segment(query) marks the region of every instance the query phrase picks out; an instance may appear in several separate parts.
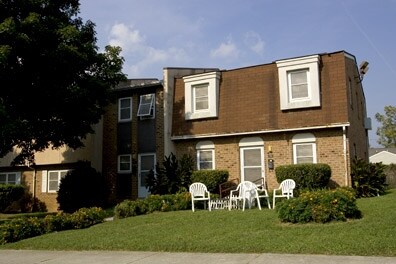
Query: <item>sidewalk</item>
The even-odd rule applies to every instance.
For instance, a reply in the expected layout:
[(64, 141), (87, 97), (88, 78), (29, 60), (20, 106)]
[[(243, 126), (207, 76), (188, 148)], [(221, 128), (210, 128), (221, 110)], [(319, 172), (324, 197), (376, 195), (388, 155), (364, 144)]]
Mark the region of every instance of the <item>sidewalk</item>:
[(262, 254), (250, 254), (200, 253), (179, 253), (157, 252), (139, 252), (117, 251), (52, 251), (30, 250), (0, 250), (0, 264), (35, 264), (39, 263), (46, 264), (100, 264), (104, 263), (119, 264), (164, 264), (173, 263), (177, 264), (181, 263), (196, 264), (219, 264), (223, 263), (254, 264), (262, 263), (269, 264), (287, 264), (291, 263), (304, 264), (396, 264), (396, 257), (372, 257), (350, 256), (305, 255), (279, 254), (272, 254), (268, 253)]

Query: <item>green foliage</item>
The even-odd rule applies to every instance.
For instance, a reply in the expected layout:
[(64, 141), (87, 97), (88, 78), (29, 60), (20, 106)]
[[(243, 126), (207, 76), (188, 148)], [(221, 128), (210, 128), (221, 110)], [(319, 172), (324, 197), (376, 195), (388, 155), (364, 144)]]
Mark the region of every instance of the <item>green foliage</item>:
[(286, 179), (293, 179), (296, 183), (296, 188), (301, 189), (305, 189), (312, 190), (316, 189), (325, 188), (328, 184), (331, 177), (331, 167), (327, 164), (319, 164), (302, 164), (282, 165), (275, 168), (276, 176), (277, 180), (279, 183)]
[[(2, 86), (0, 94), (0, 158), (17, 146), (21, 151), (14, 161), (21, 164), (26, 160), (33, 162), (35, 152), (41, 151), (51, 146), (55, 148), (66, 145), (74, 149), (83, 146), (83, 140), (87, 134), (93, 132), (92, 125), (96, 124), (100, 119), (108, 102), (110, 89), (126, 77), (121, 71), (124, 58), (120, 57), (121, 48), (106, 46), (104, 53), (99, 53), (98, 49), (94, 23), (89, 20), (85, 24), (79, 16), (79, 1), (73, 0), (56, 1), (48, 0), (28, 1), (0, 1), (0, 82)], [(30, 102), (46, 102), (37, 104), (33, 108)]]
[(141, 215), (151, 213), (156, 211), (160, 212), (164, 212), (181, 210), (185, 210), (191, 208), (191, 198), (189, 193), (185, 192), (183, 193), (163, 195), (151, 195), (143, 200), (126, 200), (116, 205), (115, 210), (115, 217), (119, 219), (129, 217)]
[(98, 172), (90, 166), (89, 162), (80, 162), (75, 169), (69, 172), (60, 182), (57, 199), (60, 209), (67, 213), (71, 213), (81, 208), (88, 207), (104, 207), (106, 202), (107, 195), (106, 194), (106, 186), (104, 177)]
[(279, 218), (282, 222), (301, 223), (313, 222), (324, 223), (332, 221), (345, 221), (350, 218), (361, 218), (361, 213), (356, 204), (356, 196), (354, 190), (350, 188), (338, 188), (334, 190), (324, 190), (309, 191), (301, 193), (299, 197), (287, 200), (283, 200), (276, 208)]
[(24, 186), (24, 193), (20, 199), (13, 202), (3, 211), (6, 213), (23, 213), (42, 212), (46, 212), (47, 210), (45, 203), (41, 201), (36, 197), (33, 197), (28, 188), (28, 187)]
[(384, 171), (385, 167), (382, 163), (369, 163), (361, 159), (354, 159), (351, 167), (351, 171), (352, 185), (356, 192), (358, 197), (370, 197), (379, 195), (384, 194), (387, 186), (386, 181), (386, 175)]
[(180, 161), (178, 161), (175, 155), (172, 153), (167, 157), (165, 156), (161, 166), (158, 162), (156, 165), (156, 170), (149, 173), (146, 180), (146, 186), (149, 190), (151, 194), (156, 194), (160, 195), (169, 194), (174, 194), (181, 191), (186, 191), (191, 180), (191, 175), (193, 168), (193, 162), (192, 158), (186, 155), (182, 157)]
[(226, 170), (200, 170), (198, 171), (194, 171), (192, 175), (192, 182), (200, 182), (206, 185), (208, 189), (209, 192), (215, 194), (219, 194), (219, 185), (223, 183), (228, 182), (227, 181), (229, 177), (229, 172)]
[(55, 215), (48, 215), (44, 218), (28, 217), (17, 218), (5, 223), (0, 226), (0, 244), (4, 244), (18, 241), (24, 239), (52, 232), (73, 229), (82, 229), (103, 222), (106, 214), (105, 211), (97, 207), (93, 207), (91, 208), (82, 208), (72, 214), (63, 213), (59, 213)]
[(23, 196), (25, 192), (25, 188), (21, 185), (7, 184), (0, 184), (0, 212), (4, 212), (13, 202), (20, 200)]
[(384, 109), (385, 114), (383, 115), (379, 113), (376, 114), (375, 117), (379, 123), (383, 126), (378, 127), (377, 130), (377, 134), (379, 137), (377, 142), (381, 145), (388, 148), (395, 147), (396, 147), (396, 107), (392, 106), (385, 106)]

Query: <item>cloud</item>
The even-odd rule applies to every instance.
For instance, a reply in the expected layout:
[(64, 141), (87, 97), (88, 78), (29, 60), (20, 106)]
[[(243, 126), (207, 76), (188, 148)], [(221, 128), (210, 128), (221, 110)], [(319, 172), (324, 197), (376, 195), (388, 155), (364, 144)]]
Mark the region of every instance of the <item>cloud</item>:
[(133, 28), (133, 26), (128, 26), (122, 23), (117, 23), (112, 26), (110, 30), (110, 37), (109, 44), (115, 46), (120, 46), (125, 53), (141, 48), (139, 47), (144, 44), (145, 40), (144, 36), (140, 34), (139, 30)]
[(249, 49), (253, 51), (255, 53), (261, 56), (264, 54), (265, 43), (261, 38), (259, 34), (253, 31), (249, 31), (245, 34), (244, 39), (244, 41), (245, 45), (249, 47)]
[(221, 43), (219, 47), (215, 49), (211, 50), (210, 55), (213, 58), (219, 58), (236, 59), (239, 55), (239, 51), (236, 45), (230, 39), (226, 42), (228, 43)]

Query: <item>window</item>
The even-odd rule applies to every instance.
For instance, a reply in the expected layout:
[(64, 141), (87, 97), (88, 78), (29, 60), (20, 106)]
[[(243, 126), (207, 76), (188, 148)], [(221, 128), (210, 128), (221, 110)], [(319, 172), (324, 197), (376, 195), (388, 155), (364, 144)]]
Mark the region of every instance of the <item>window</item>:
[(140, 98), (140, 102), (137, 116), (138, 116), (142, 119), (151, 119), (155, 117), (155, 94), (147, 94), (145, 95), (141, 95)]
[(121, 122), (131, 121), (132, 119), (132, 98), (130, 97), (126, 97), (128, 98), (120, 98), (118, 102), (118, 121)]
[(204, 84), (196, 85), (192, 87), (193, 91), (193, 98), (194, 112), (205, 110), (208, 110), (209, 106), (208, 86), (207, 82), (206, 84)]
[(1, 173), (0, 174), (0, 184), (20, 184), (21, 178), (21, 176), (20, 172), (3, 172)]
[(218, 116), (219, 84), (220, 76), (221, 76), (220, 72), (209, 72), (211, 73), (206, 73), (188, 76), (183, 77), (185, 85), (185, 119), (188, 120), (204, 118), (216, 117)]
[(48, 178), (47, 183), (48, 187), (47, 188), (48, 192), (57, 192), (59, 188), (60, 180), (65, 177), (68, 172), (68, 170), (60, 170), (58, 171), (48, 171)]
[(309, 92), (308, 77), (309, 71), (305, 69), (304, 70), (294, 71), (288, 72), (289, 89), (289, 93), (291, 97), (290, 100), (293, 101), (293, 100), (306, 99), (310, 98)]
[(200, 170), (210, 170), (215, 169), (215, 157), (214, 153), (215, 153), (214, 149), (214, 145), (212, 141), (201, 141), (196, 145), (197, 155), (197, 169)]
[(320, 106), (320, 93), (319, 70), (319, 55), (305, 57), (285, 60), (278, 61), (276, 62), (278, 69), (279, 82), (280, 100), (281, 110), (311, 107), (316, 107)]
[(157, 156), (153, 153), (146, 153), (142, 154), (139, 154), (138, 157), (138, 168), (139, 172), (138, 181), (138, 197), (146, 197), (149, 191), (146, 186), (146, 179), (151, 170), (155, 171), (156, 157)]
[(293, 160), (294, 164), (309, 163), (315, 163), (317, 162), (316, 157), (316, 144), (315, 142), (316, 140), (313, 134), (309, 133), (305, 133), (301, 134), (298, 134), (294, 136), (292, 140), (293, 146)]
[(118, 172), (121, 173), (128, 173), (132, 172), (132, 168), (131, 155), (119, 155), (118, 158)]

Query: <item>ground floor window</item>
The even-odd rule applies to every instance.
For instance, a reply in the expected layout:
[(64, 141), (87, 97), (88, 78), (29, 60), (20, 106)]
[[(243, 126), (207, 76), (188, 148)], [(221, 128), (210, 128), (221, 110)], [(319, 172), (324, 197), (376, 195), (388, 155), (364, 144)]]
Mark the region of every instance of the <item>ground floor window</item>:
[(197, 169), (200, 170), (211, 170), (215, 169), (215, 149), (214, 145), (212, 141), (201, 141), (196, 145), (197, 155)]
[(20, 184), (20, 172), (3, 172), (1, 173), (0, 174), (0, 184)]
[(48, 192), (57, 192), (59, 188), (59, 186), (61, 179), (65, 177), (68, 172), (68, 170), (55, 170), (51, 171), (48, 171), (47, 176), (47, 188)]
[(119, 155), (118, 158), (118, 172), (121, 173), (128, 173), (132, 172), (132, 156), (129, 154), (125, 155)]
[(292, 140), (293, 146), (293, 160), (294, 164), (311, 163), (315, 163), (317, 162), (316, 155), (316, 140), (313, 134), (309, 133), (301, 133), (303, 134), (298, 134), (294, 136)]

